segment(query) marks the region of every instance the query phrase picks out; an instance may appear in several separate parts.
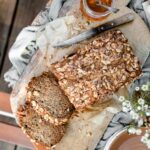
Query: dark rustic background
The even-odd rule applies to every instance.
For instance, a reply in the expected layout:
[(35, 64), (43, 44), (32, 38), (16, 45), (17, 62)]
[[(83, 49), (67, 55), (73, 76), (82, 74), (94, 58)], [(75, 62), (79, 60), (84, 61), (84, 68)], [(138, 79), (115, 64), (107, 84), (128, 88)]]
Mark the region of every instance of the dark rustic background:
[(48, 0), (0, 0), (0, 91), (4, 91), (5, 92), (10, 93), (11, 89), (8, 88), (3, 78), (4, 73), (11, 67), (11, 65), (8, 59), (8, 53), (10, 48), (15, 40), (16, 37), (23, 27), (30, 25), (33, 20), (36, 16), (40, 10), (44, 8)]
[[(48, 1), (49, 0), (0, 0), (0, 92), (4, 92), (9, 93), (11, 92), (11, 89), (7, 87), (7, 83), (5, 83), (4, 78), (3, 79), (4, 74), (11, 66), (11, 65), (8, 59), (8, 54), (9, 50), (16, 38), (16, 37), (23, 27), (30, 25), (40, 10), (44, 9), (45, 6)], [(28, 150), (28, 149), (17, 146), (18, 145), (9, 144), (5, 142), (0, 142), (0, 150)], [(8, 132), (10, 131), (5, 131)]]

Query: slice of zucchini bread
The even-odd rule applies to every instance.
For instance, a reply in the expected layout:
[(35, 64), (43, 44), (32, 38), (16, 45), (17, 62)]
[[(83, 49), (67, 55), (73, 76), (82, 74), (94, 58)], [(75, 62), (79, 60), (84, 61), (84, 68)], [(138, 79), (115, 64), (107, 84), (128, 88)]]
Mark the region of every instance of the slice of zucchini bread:
[(66, 123), (71, 116), (74, 110), (74, 106), (73, 106), (60, 88), (56, 79), (52, 74), (51, 72), (44, 72), (43, 74), (37, 77), (33, 77), (28, 85), (27, 92), (27, 101), (31, 103), (31, 105), (35, 111), (47, 121), (48, 121), (53, 124), (58, 125), (60, 125)]
[(58, 126), (56, 126), (44, 120), (35, 112), (29, 103), (27, 103), (23, 106), (20, 106), (20, 107), (17, 114), (19, 119), (19, 123), (23, 131), (31, 140), (31, 141), (37, 145), (41, 145), (43, 147), (47, 147), (47, 149), (51, 149), (49, 148), (54, 145), (60, 141), (63, 136), (65, 132), (65, 127), (64, 125)]

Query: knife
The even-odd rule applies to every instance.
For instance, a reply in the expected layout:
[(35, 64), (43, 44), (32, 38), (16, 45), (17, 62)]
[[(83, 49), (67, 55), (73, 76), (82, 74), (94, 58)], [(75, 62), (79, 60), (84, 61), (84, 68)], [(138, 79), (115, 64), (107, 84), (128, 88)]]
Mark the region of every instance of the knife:
[(57, 48), (70, 46), (74, 44), (78, 43), (89, 38), (91, 38), (91, 37), (103, 32), (118, 26), (128, 23), (134, 20), (134, 16), (133, 13), (129, 13), (125, 15), (124, 15), (119, 18), (115, 19), (104, 24), (89, 30), (85, 31), (80, 34), (69, 39), (59, 43), (55, 45), (52, 46), (55, 48)]

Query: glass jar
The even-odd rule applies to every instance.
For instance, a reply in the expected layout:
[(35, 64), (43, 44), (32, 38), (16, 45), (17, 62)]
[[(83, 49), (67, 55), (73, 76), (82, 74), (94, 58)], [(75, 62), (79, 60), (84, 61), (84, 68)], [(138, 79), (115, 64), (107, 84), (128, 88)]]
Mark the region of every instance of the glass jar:
[[(83, 8), (87, 15), (92, 18), (97, 19), (102, 18), (110, 14), (111, 12), (105, 8), (100, 6), (97, 6), (96, 4), (96, 0), (82, 0), (82, 2)], [(109, 6), (113, 7), (114, 5), (115, 0), (101, 0), (102, 3), (108, 6)]]

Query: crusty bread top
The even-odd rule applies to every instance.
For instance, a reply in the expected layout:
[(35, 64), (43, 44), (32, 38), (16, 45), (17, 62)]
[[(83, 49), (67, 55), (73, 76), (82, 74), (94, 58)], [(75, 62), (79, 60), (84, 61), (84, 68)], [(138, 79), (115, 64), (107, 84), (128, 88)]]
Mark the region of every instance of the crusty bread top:
[(84, 108), (89, 105), (94, 103), (95, 101), (100, 100), (102, 101), (106, 95), (110, 94), (118, 90), (122, 86), (131, 82), (140, 75), (141, 71), (140, 66), (138, 60), (133, 53), (132, 49), (127, 40), (121, 31), (117, 30), (108, 31), (101, 34), (97, 37), (93, 39), (88, 43), (77, 50), (77, 53), (72, 56), (65, 58), (59, 62), (51, 65), (51, 70), (57, 78), (62, 89), (69, 98), (72, 104), (77, 108)]

